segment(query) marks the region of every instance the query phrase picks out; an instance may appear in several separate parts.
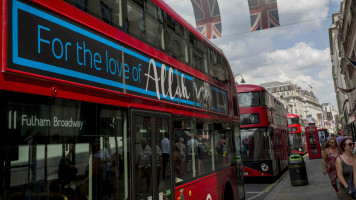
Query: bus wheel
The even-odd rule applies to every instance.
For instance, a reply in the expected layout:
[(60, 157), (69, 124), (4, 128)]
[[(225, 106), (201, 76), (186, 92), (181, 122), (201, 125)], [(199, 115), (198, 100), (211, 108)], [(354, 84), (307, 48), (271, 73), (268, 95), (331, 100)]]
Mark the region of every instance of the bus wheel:
[(231, 183), (226, 183), (225, 189), (224, 192), (224, 198), (222, 199), (226, 200), (230, 200), (234, 199), (232, 188), (230, 184)]

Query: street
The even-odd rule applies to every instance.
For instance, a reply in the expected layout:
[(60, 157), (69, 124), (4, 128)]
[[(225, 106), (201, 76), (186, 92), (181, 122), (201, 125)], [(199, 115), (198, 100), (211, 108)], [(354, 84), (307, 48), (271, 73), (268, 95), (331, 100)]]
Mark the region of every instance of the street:
[(262, 180), (260, 179), (246, 179), (245, 182), (245, 194), (246, 200), (264, 200), (268, 195), (280, 181), (281, 180), (287, 175), (288, 175), (288, 170), (284, 172), (283, 172), (281, 176), (277, 177), (275, 180), (271, 179)]

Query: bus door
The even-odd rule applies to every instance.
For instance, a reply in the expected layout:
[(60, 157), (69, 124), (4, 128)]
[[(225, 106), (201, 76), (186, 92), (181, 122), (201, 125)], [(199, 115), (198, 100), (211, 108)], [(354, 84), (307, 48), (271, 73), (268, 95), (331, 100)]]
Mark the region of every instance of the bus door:
[(170, 120), (170, 116), (168, 115), (156, 113), (139, 111), (132, 111), (131, 113), (132, 120), (131, 129), (133, 142), (134, 144), (132, 148), (133, 156), (133, 164), (134, 168), (133, 173), (134, 180), (132, 184), (133, 188), (132, 193), (133, 199), (142, 199), (146, 200), (159, 199), (171, 199), (174, 191), (172, 177), (172, 157), (170, 156), (171, 148), (170, 140), (171, 142)]

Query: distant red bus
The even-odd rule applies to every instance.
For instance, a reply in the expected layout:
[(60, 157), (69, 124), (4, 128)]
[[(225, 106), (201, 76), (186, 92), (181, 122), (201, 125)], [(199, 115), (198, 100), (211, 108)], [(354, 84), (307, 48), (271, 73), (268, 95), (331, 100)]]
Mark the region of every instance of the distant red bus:
[[(1, 18), (0, 53), (1, 57), (0, 88), (0, 123), (2, 138), (0, 142), (0, 200), (26, 199), (99, 200), (106, 199), (121, 200), (150, 199), (157, 200), (192, 199), (233, 200), (244, 199), (243, 169), (240, 154), (240, 121), (235, 83), (231, 69), (223, 52), (161, 0), (0, 0)], [(221, 143), (220, 149), (214, 146)]]
[(242, 121), (240, 126), (241, 130), (242, 152), (242, 156), (244, 168), (244, 176), (247, 177), (272, 176), (276, 176), (286, 168), (288, 163), (289, 150), (288, 147), (288, 130), (286, 114), (287, 112), (283, 103), (276, 98), (263, 87), (256, 85), (237, 85), (238, 98), (239, 102), (241, 119)]
[(299, 115), (293, 114), (287, 114), (288, 124), (289, 138), (291, 146), (291, 152), (300, 154), (304, 154), (306, 150), (304, 130), (304, 126), (302, 124), (301, 126), (302, 119), (301, 121)]

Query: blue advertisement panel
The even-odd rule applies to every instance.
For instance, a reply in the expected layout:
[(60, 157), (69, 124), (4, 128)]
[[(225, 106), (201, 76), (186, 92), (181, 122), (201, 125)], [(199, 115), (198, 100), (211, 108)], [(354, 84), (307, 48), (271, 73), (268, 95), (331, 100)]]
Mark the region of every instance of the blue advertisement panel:
[(30, 4), (15, 0), (9, 1), (8, 56), (8, 69), (12, 69), (64, 80), (119, 92), (124, 92), (149, 98), (226, 114), (228, 113), (228, 107), (227, 92), (189, 75), (183, 73), (172, 66), (167, 65), (120, 43), (66, 19)]

